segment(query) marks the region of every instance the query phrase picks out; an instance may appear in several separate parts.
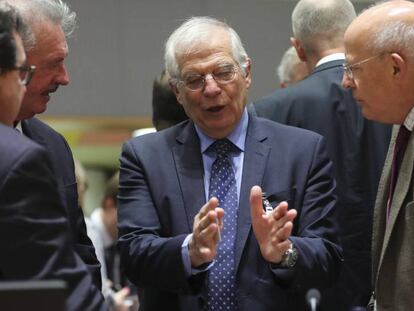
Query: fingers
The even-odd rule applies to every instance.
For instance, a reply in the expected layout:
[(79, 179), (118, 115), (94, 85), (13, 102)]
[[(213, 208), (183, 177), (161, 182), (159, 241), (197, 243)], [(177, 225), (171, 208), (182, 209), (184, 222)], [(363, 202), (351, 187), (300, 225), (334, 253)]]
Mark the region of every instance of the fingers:
[(250, 193), (250, 201), (251, 213), (252, 221), (254, 221), (260, 218), (261, 218), (264, 213), (262, 202), (262, 191), (260, 187), (258, 186), (253, 186)]
[(193, 267), (196, 267), (202, 264), (213, 260), (216, 253), (216, 248), (220, 238), (220, 227), (223, 227), (224, 209), (217, 207), (218, 203), (217, 198), (211, 198), (200, 210), (198, 214), (195, 216), (193, 230), (193, 235), (189, 245), (189, 250), (191, 262)]
[(271, 231), (272, 241), (272, 242), (276, 243), (280, 243), (282, 241), (286, 240), (291, 236), (293, 228), (293, 223), (290, 221), (286, 221), (282, 226), (278, 227), (273, 227)]

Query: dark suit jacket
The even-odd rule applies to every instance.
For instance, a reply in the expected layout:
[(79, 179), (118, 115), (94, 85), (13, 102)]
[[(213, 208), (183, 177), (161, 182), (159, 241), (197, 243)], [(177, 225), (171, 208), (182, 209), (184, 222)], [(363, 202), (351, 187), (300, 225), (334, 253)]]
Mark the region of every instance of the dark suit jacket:
[(344, 310), (348, 311), (351, 305), (366, 305), (371, 294), (370, 277), (370, 244), (372, 228), (372, 216), (377, 188), (389, 141), (391, 130), (390, 126), (370, 121), (363, 117), (359, 107), (352, 97), (352, 93), (341, 86), (343, 71), (341, 66), (343, 60), (329, 62), (319, 66), (304, 80), (290, 87), (276, 91), (272, 94), (254, 103), (254, 107), (257, 115), (278, 122), (311, 130), (323, 135), (326, 139), (328, 153), (333, 163), (334, 173), (337, 182), (338, 210), (341, 219), (340, 226), (345, 263), (343, 272), (339, 281), (338, 286), (333, 293), (326, 293), (324, 300), (326, 310)]
[(387, 204), (390, 188), (393, 153), (395, 146), (395, 141), (400, 126), (395, 126), (391, 141), (389, 151), (384, 166), (378, 189), (378, 194), (374, 214), (373, 237), (372, 250), (374, 295), (377, 305), (377, 311), (400, 311), (411, 310), (414, 305), (414, 297), (413, 293), (414, 283), (414, 244), (412, 240), (414, 236), (414, 182), (413, 178), (414, 164), (414, 135), (411, 133), (405, 153), (400, 167), (391, 205), (389, 219), (386, 218)]
[(35, 118), (22, 121), (22, 128), (25, 135), (42, 146), (48, 151), (48, 155), (51, 160), (56, 175), (57, 183), (57, 190), (66, 209), (68, 216), (69, 225), (74, 243), (75, 250), (87, 266), (93, 278), (93, 280), (97, 288), (101, 289), (101, 282), (100, 265), (95, 253), (94, 247), (86, 232), (86, 227), (82, 210), (78, 204), (78, 199), (76, 179), (74, 173), (74, 164), (71, 151), (66, 141), (62, 136), (47, 125)]
[[(246, 139), (235, 250), (237, 298), (240, 310), (302, 310), (304, 305), (303, 293), (310, 287), (326, 287), (335, 280), (341, 262), (341, 251), (336, 239), (334, 184), (331, 174), (331, 164), (326, 155), (323, 139), (317, 134), (249, 116), (249, 125)], [(202, 273), (189, 278), (185, 277), (181, 254), (181, 246), (186, 236), (192, 232), (193, 219), (205, 201), (202, 160), (199, 141), (192, 121), (187, 121), (164, 131), (136, 138), (125, 143), (120, 160), (121, 164), (118, 214), (120, 234), (119, 244), (121, 255), (128, 277), (142, 289), (141, 310), (202, 310), (206, 307), (205, 282), (207, 273)], [(298, 216), (295, 221), (292, 240), (299, 252), (299, 259), (294, 269), (271, 268), (261, 255), (251, 224), (249, 198), (250, 190), (253, 185), (260, 185), (269, 196), (273, 205), (287, 199), (290, 208), (297, 208)]]
[(43, 148), (10, 128), (0, 124), (0, 280), (60, 279), (66, 280), (68, 287), (68, 297), (67, 304), (68, 310), (104, 310), (103, 298), (99, 290), (93, 285), (92, 280), (85, 265), (74, 251), (67, 221), (67, 215), (56, 190), (54, 173), (47, 152)]

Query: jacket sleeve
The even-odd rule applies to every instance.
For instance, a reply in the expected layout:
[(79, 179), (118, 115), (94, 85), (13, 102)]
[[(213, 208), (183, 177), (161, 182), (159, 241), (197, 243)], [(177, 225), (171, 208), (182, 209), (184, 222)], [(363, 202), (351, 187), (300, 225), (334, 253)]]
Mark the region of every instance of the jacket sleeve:
[[(200, 289), (206, 273), (201, 273), (186, 279), (182, 260), (181, 247), (187, 234), (179, 234), (172, 237), (164, 233), (157, 208), (154, 204), (145, 165), (140, 160), (130, 141), (124, 144), (120, 160), (120, 176), (118, 217), (119, 233), (118, 245), (121, 251), (121, 259), (129, 279), (139, 287), (155, 287), (162, 290), (178, 293), (194, 293)], [(164, 181), (157, 180), (158, 185)], [(157, 165), (155, 162), (150, 165)]]
[(49, 159), (44, 150), (38, 147), (29, 149), (23, 153), (10, 169), (0, 188), (0, 237), (2, 248), (2, 254), (0, 258), (1, 274), (3, 279), (61, 279), (67, 282), (68, 290), (67, 306), (68, 310), (105, 310), (102, 294), (92, 283), (92, 279), (82, 261), (74, 251), (72, 240), (70, 236), (66, 213), (56, 189), (56, 183)]

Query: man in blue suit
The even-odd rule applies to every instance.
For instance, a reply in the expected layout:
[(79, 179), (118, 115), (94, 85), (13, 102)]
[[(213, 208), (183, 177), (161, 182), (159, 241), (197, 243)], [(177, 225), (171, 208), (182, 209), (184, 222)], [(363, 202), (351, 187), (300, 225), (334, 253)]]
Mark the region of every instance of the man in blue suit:
[(65, 67), (64, 61), (68, 54), (68, 49), (66, 38), (74, 31), (76, 24), (76, 14), (63, 2), (59, 0), (6, 0), (16, 8), (30, 27), (32, 31), (22, 37), (28, 63), (37, 67), (36, 73), (27, 89), (18, 115), (15, 121), (16, 127), (27, 137), (45, 147), (51, 160), (56, 175), (57, 189), (67, 212), (72, 237), (76, 251), (88, 267), (97, 288), (101, 289), (100, 265), (97, 259), (93, 245), (86, 233), (86, 228), (82, 211), (78, 204), (76, 180), (74, 173), (74, 165), (71, 151), (65, 139), (58, 133), (34, 116), (45, 111), (51, 95), (61, 86), (69, 84), (69, 77)]
[(339, 310), (348, 311), (353, 306), (364, 306), (368, 303), (371, 292), (370, 271), (370, 251), (373, 211), (377, 188), (388, 147), (391, 131), (391, 126), (367, 120), (362, 114), (350, 91), (343, 88), (341, 84), (343, 72), (342, 66), (345, 58), (344, 51), (343, 36), (346, 29), (356, 16), (352, 3), (348, 0), (303, 0), (298, 2), (292, 14), (292, 25), (294, 36), (291, 40), (300, 58), (305, 61), (311, 73), (306, 79), (286, 89), (278, 90), (254, 103), (254, 108), (257, 115), (278, 122), (314, 131), (324, 136), (326, 140), (328, 154), (333, 163), (333, 170), (337, 184), (336, 193), (338, 197), (338, 211), (340, 215), (340, 234), (344, 258), (343, 270), (336, 286), (323, 294), (322, 310)]
[(1, 250), (0, 261), (0, 280), (62, 279), (67, 283), (67, 310), (105, 310), (102, 296), (96, 287), (92, 286), (92, 279), (82, 261), (74, 251), (67, 221), (67, 215), (56, 189), (54, 173), (46, 150), (37, 144), (24, 137), (11, 128), (19, 111), (21, 102), (34, 69), (27, 64), (20, 34), (27, 29), (14, 9), (4, 3), (0, 3), (0, 246)]
[[(331, 175), (331, 164), (326, 154), (323, 138), (315, 133), (278, 124), (249, 115), (246, 109), (247, 90), (251, 82), (251, 63), (236, 32), (226, 24), (210, 17), (190, 18), (173, 32), (166, 44), (165, 60), (173, 90), (190, 119), (166, 130), (132, 139), (124, 144), (121, 158), (119, 198), (119, 245), (123, 262), (129, 279), (142, 289), (140, 300), (141, 310), (260, 310), (305, 310), (304, 293), (311, 287), (323, 288), (335, 281), (341, 262), (341, 248), (337, 245), (335, 212), (334, 181)], [(224, 186), (230, 184), (231, 198), (222, 190), (213, 195), (218, 174)], [(215, 147), (224, 143), (230, 150), (225, 156)], [(215, 170), (216, 163), (227, 161), (228, 167)], [(262, 190), (267, 193), (262, 201)], [(223, 292), (229, 293), (221, 298)], [(228, 239), (233, 233), (234, 239)]]

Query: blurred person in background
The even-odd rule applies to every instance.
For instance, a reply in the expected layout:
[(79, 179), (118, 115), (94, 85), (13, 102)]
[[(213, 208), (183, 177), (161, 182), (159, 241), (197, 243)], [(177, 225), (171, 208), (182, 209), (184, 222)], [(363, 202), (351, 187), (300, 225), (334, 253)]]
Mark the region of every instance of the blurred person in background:
[(188, 117), (185, 112), (182, 106), (177, 100), (175, 95), (172, 90), (169, 83), (169, 75), (164, 69), (161, 74), (158, 78), (153, 81), (152, 100), (152, 120), (153, 124), (157, 131), (164, 129), (188, 119)]
[(304, 79), (309, 73), (308, 69), (305, 62), (301, 61), (297, 55), (296, 51), (294, 47), (290, 47), (284, 54), (278, 67), (277, 68), (277, 75), (279, 79), (280, 85), (281, 88), (285, 88)]
[[(110, 310), (117, 311), (130, 311), (137, 310), (138, 306), (138, 299), (134, 286), (128, 282), (120, 267), (119, 255), (116, 248), (117, 232), (117, 199), (119, 174), (115, 173), (106, 183), (102, 202), (102, 206), (94, 209), (89, 217), (85, 217), (87, 232), (95, 248), (97, 257), (101, 264), (102, 292), (109, 305)], [(77, 181), (79, 200), (79, 205), (84, 208), (84, 201), (85, 193), (88, 188), (89, 181), (87, 176), (87, 172), (79, 160), (75, 159), (75, 173)]]

